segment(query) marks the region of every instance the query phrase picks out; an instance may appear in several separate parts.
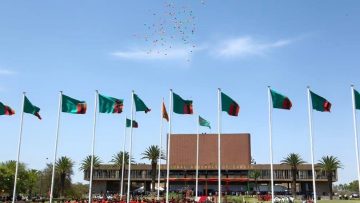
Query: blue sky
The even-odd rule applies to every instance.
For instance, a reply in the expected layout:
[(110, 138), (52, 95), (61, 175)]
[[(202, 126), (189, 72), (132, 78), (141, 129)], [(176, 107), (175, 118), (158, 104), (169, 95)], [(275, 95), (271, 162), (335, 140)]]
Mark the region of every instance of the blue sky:
[[(217, 110), (217, 87), (221, 88), (241, 105), (239, 118), (230, 117), (223, 114), (223, 133), (250, 132), (252, 141), (252, 155), (258, 163), (269, 163), (267, 86), (271, 85), (274, 89), (288, 96), (293, 101), (293, 109), (289, 111), (273, 110), (273, 125), (274, 163), (278, 162), (289, 153), (299, 153), (305, 161), (310, 162), (310, 153), (307, 109), (306, 86), (310, 85), (313, 91), (327, 98), (333, 105), (331, 113), (313, 112), (314, 128), (315, 160), (319, 160), (324, 155), (333, 155), (339, 158), (344, 166), (339, 172), (339, 182), (344, 183), (357, 179), (351, 104), (350, 83), (360, 88), (358, 53), (360, 47), (359, 2), (355, 1), (225, 1), (172, 1), (173, 9), (182, 21), (183, 31), (189, 38), (190, 43), (185, 43), (172, 28), (172, 16), (165, 14), (168, 1), (3, 1), (0, 10), (0, 100), (17, 110), (16, 116), (0, 116), (1, 144), (0, 161), (15, 159), (19, 127), (22, 91), (26, 91), (29, 99), (41, 108), (42, 122), (30, 115), (25, 115), (21, 160), (31, 168), (41, 169), (52, 160), (55, 134), (58, 91), (78, 99), (88, 101), (88, 111), (87, 115), (74, 115), (62, 114), (58, 156), (67, 155), (76, 162), (74, 181), (84, 181), (78, 167), (82, 159), (91, 152), (91, 143), (94, 103), (94, 90), (99, 90), (102, 94), (125, 99), (124, 113), (119, 115), (98, 115), (96, 152), (104, 162), (109, 162), (113, 154), (121, 150), (124, 131), (124, 117), (130, 114), (130, 103), (131, 89), (135, 91), (153, 111), (145, 115), (141, 112), (135, 115), (140, 127), (134, 130), (134, 154), (136, 162), (148, 162), (139, 158), (145, 148), (159, 142), (160, 104), (163, 97), (167, 103), (170, 88), (183, 97), (194, 101), (194, 110), (212, 123), (213, 130), (201, 129), (205, 132), (216, 132)], [(166, 45), (172, 48), (158, 51), (153, 42), (144, 40), (144, 36), (151, 36), (152, 29), (147, 25), (159, 26), (159, 20), (166, 20), (167, 33), (151, 37), (156, 38), (176, 36), (167, 40)], [(194, 133), (196, 129), (195, 116), (173, 115), (173, 133)], [(187, 15), (191, 14), (194, 18), (187, 22)]]

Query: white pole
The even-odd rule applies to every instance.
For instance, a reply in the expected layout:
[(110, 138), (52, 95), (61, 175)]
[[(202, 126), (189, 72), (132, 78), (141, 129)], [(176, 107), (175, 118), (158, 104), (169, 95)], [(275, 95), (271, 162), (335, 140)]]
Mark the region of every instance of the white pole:
[(127, 119), (125, 116), (125, 124), (124, 135), (123, 144), (123, 148), (122, 153), (123, 151), (122, 158), (122, 166), (121, 164), (122, 170), (121, 175), (120, 192), (120, 196), (122, 200), (123, 194), (124, 177), (125, 161), (125, 157), (126, 151), (125, 153), (126, 139), (126, 130), (127, 128), (126, 123), (126, 119)]
[(308, 109), (309, 123), (309, 127), (311, 151), (311, 155), (312, 171), (313, 191), (313, 195), (314, 203), (318, 202), (317, 201), (316, 186), (315, 180), (316, 176), (314, 165), (314, 157), (313, 138), (312, 121), (312, 105), (310, 92), (310, 88), (308, 85), (307, 89), (308, 97)]
[(131, 202), (130, 201), (130, 190), (131, 187), (130, 183), (131, 173), (131, 168), (132, 150), (132, 143), (133, 125), (133, 116), (134, 96), (134, 91), (132, 91), (131, 108), (131, 122), (130, 135), (129, 152), (128, 169), (128, 179), (127, 196), (127, 203)]
[(268, 107), (269, 113), (269, 136), (270, 154), (270, 167), (271, 185), (271, 192), (272, 196), (271, 197), (272, 203), (274, 203), (274, 178), (273, 161), (273, 154), (272, 137), (272, 102), (271, 95), (270, 86), (268, 86), (268, 101), (269, 109)]
[(22, 137), (23, 125), (24, 108), (25, 96), (26, 92), (23, 92), (22, 110), (21, 114), (20, 123), (20, 130), (18, 144), (17, 156), (16, 167), (15, 173), (14, 184), (13, 194), (12, 203), (14, 203), (16, 199), (16, 193), (17, 181), (18, 171), (19, 163), (20, 153)]
[(99, 96), (98, 90), (96, 90), (95, 95), (95, 99), (94, 116), (93, 134), (92, 140), (92, 144), (91, 161), (90, 173), (89, 190), (89, 195), (88, 197), (89, 201), (87, 202), (91, 203), (92, 201), (92, 187), (93, 175), (94, 153), (95, 145), (96, 127), (96, 118), (97, 114), (98, 98), (98, 94)]
[(166, 159), (167, 165), (167, 170), (166, 187), (166, 203), (169, 203), (169, 180), (170, 162), (170, 147), (171, 131), (172, 130), (171, 125), (171, 120), (173, 109), (172, 105), (173, 101), (173, 93), (171, 88), (170, 91), (169, 108), (169, 130), (167, 144), (167, 155)]
[(355, 150), (356, 154), (357, 170), (358, 179), (359, 189), (359, 195), (360, 193), (360, 174), (359, 157), (358, 143), (357, 126), (356, 110), (355, 97), (354, 87), (355, 86), (351, 85), (352, 98), (353, 110), (353, 118), (354, 126), (355, 144)]
[(59, 101), (58, 112), (57, 127), (56, 131), (55, 148), (53, 161), (52, 176), (51, 182), (50, 199), (50, 203), (52, 203), (53, 197), (54, 180), (55, 178), (55, 168), (57, 156), (58, 140), (59, 135), (60, 119), (62, 104), (62, 91), (60, 91), (59, 94)]
[(218, 203), (221, 203), (221, 108), (222, 104), (221, 97), (221, 90), (222, 89), (218, 88)]
[(160, 186), (161, 170), (161, 163), (162, 147), (162, 138), (163, 122), (163, 105), (164, 99), (161, 104), (160, 119), (160, 140), (159, 144), (160, 152), (158, 162), (158, 185), (157, 196), (157, 200), (159, 200), (160, 196)]
[(197, 201), (198, 199), (198, 177), (199, 161), (199, 117), (196, 117), (197, 132), (196, 145), (196, 178), (195, 195), (196, 199), (194, 200)]

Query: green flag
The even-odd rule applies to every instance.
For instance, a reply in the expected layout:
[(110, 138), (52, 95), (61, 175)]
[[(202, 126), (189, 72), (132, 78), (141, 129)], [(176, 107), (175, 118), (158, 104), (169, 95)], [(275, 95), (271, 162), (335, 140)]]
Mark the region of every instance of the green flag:
[(24, 102), (24, 112), (27, 113), (32, 114), (37, 117), (37, 118), (41, 120), (41, 117), (39, 113), (40, 109), (40, 108), (32, 104), (26, 96), (25, 95)]
[(310, 92), (312, 103), (312, 105), (313, 109), (318, 111), (325, 112), (330, 112), (331, 107), (331, 103), (324, 98), (316, 94), (311, 91)]
[(102, 113), (118, 113), (118, 114), (122, 112), (123, 108), (123, 101), (124, 100), (111, 97), (106, 96), (99, 94), (99, 112)]
[(235, 101), (231, 98), (222, 92), (221, 91), (221, 95), (222, 111), (223, 111), (227, 112), (229, 115), (234, 116), (238, 116), (239, 110), (240, 110), (240, 106), (238, 105), (236, 101)]
[(144, 111), (146, 113), (152, 110), (150, 109), (149, 109), (141, 99), (135, 94), (134, 93), (134, 97), (135, 107), (136, 111)]
[(15, 114), (15, 112), (12, 108), (8, 106), (3, 104), (3, 103), (0, 102), (0, 115), (10, 115), (8, 116)]
[(199, 124), (200, 126), (209, 127), (207, 128), (211, 129), (210, 122), (209, 122), (200, 116), (199, 117)]
[(183, 114), (193, 114), (193, 111), (192, 100), (185, 100), (183, 99), (178, 95), (174, 93), (173, 94), (173, 111), (174, 113)]
[[(130, 119), (126, 119), (126, 127), (131, 127), (131, 120)], [(132, 125), (133, 128), (138, 128), (138, 124), (134, 119), (132, 123), (133, 127)]]
[(292, 104), (288, 97), (285, 96), (271, 89), (270, 89), (272, 100), (273, 108), (284, 109), (290, 110), (292, 106)]
[(354, 89), (354, 93), (355, 103), (355, 107), (356, 109), (360, 109), (360, 96), (359, 92)]
[(76, 114), (85, 114), (87, 109), (87, 106), (85, 101), (80, 101), (65, 95), (62, 95), (62, 112)]

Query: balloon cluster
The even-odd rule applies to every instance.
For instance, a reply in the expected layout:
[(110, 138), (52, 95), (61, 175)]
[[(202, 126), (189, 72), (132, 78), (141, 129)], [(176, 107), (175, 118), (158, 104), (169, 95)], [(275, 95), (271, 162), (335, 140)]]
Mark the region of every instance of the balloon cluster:
[[(187, 51), (189, 56), (190, 56), (196, 47), (194, 36), (197, 30), (196, 25), (196, 18), (193, 11), (190, 6), (184, 5), (178, 5), (173, 2), (165, 2), (159, 12), (151, 12), (149, 20), (152, 22), (142, 24), (146, 33), (142, 34), (133, 34), (133, 37), (145, 41), (147, 49), (146, 52), (148, 54), (156, 54), (160, 55), (167, 56), (169, 52), (173, 49), (175, 49), (180, 46)], [(202, 5), (205, 5), (205, 1), (200, 1)], [(187, 61), (191, 60), (188, 57)]]

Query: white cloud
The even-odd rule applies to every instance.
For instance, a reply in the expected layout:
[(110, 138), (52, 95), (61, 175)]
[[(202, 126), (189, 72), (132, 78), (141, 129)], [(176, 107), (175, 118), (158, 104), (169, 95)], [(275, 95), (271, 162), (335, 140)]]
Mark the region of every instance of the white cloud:
[(195, 48), (179, 45), (165, 51), (157, 51), (159, 50), (148, 51), (148, 48), (144, 47), (130, 48), (127, 50), (122, 50), (111, 53), (111, 55), (117, 58), (125, 59), (130, 60), (190, 60), (194, 53), (199, 52), (204, 52), (208, 53), (212, 56), (219, 57), (241, 57), (258, 56), (262, 56), (266, 54), (273, 49), (281, 48), (290, 44), (294, 42), (294, 39), (281, 39), (276, 41), (268, 42), (264, 42), (257, 40), (250, 36), (245, 36), (224, 40), (215, 40), (211, 42), (205, 42)]
[(0, 68), (0, 75), (11, 75), (16, 74), (16, 72), (6, 69), (4, 69)]
[(179, 60), (183, 59), (186, 60), (190, 58), (195, 50), (195, 49), (188, 48), (184, 47), (178, 47), (180, 48), (175, 48), (164, 51), (156, 51), (158, 50), (152, 51), (146, 51), (143, 49), (137, 48), (139, 49), (133, 49), (126, 51), (117, 51), (110, 54), (112, 55), (119, 58), (135, 60)]
[(228, 40), (226, 40), (220, 43), (220, 45), (213, 49), (213, 51), (216, 55), (221, 56), (234, 57), (232, 56), (243, 57), (253, 55), (264, 55), (264, 54), (272, 49), (277, 48), (283, 47), (292, 43), (293, 41), (294, 40), (285, 39), (279, 40), (272, 42), (260, 42), (255, 40), (251, 37), (247, 36), (248, 37), (240, 37)]

